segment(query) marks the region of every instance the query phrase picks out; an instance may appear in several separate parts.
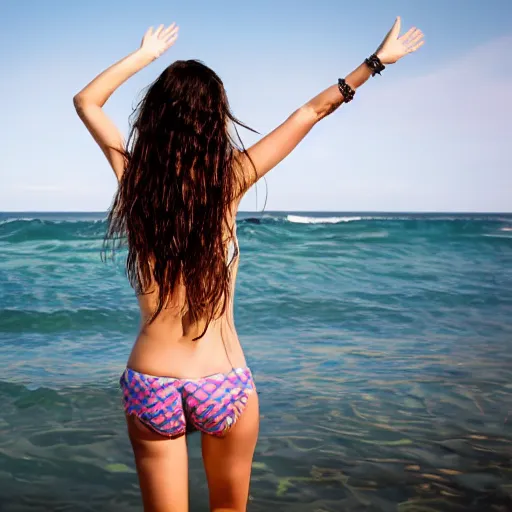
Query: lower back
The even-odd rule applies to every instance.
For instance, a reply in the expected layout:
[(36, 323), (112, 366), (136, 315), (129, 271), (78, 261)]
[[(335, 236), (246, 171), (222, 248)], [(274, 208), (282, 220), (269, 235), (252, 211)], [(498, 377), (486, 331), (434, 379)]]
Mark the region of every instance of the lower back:
[(139, 304), (141, 309), (142, 325), (128, 361), (127, 366), (139, 372), (151, 375), (181, 378), (185, 377), (196, 378), (221, 372), (226, 373), (232, 369), (246, 366), (244, 355), (233, 323), (232, 307), (226, 308), (226, 312), (207, 326), (206, 321), (192, 322), (187, 314), (183, 314), (180, 307), (164, 309), (150, 324), (146, 320), (151, 316), (150, 311), (154, 310), (154, 298), (149, 294), (139, 296)]

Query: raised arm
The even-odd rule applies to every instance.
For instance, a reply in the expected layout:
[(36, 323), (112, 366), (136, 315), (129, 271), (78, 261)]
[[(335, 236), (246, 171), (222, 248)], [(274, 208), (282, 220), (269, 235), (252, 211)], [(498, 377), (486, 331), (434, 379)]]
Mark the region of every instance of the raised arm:
[(341, 104), (350, 100), (356, 90), (367, 81), (379, 64), (386, 65), (394, 63), (407, 54), (415, 51), (424, 44), (422, 31), (412, 27), (407, 33), (399, 37), (401, 22), (399, 16), (375, 53), (378, 58), (369, 63), (365, 62), (359, 66), (340, 83), (330, 86), (297, 110), (283, 123), (265, 137), (248, 149), (244, 163), (244, 170), (247, 175), (247, 182), (249, 186), (266, 174), (289, 154), (309, 132), (317, 122), (336, 110)]
[(140, 48), (107, 69), (99, 75), (83, 89), (73, 97), (73, 101), (78, 114), (91, 134), (102, 150), (113, 169), (117, 179), (121, 179), (125, 167), (124, 154), (124, 142), (121, 133), (111, 120), (104, 112), (102, 108), (113, 92), (129, 78), (142, 69), (165, 52), (176, 41), (178, 34), (178, 27), (173, 24), (166, 28), (162, 25), (155, 30), (151, 27), (144, 36)]

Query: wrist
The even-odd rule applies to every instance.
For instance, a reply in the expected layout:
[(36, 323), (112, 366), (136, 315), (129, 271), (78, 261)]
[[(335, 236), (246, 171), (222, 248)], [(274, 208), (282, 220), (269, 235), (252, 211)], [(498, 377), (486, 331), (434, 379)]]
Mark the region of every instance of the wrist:
[(142, 64), (146, 65), (151, 63), (152, 62), (157, 59), (158, 56), (153, 53), (145, 48), (141, 47), (135, 51), (134, 54)]
[(387, 66), (391, 64), (392, 64), (383, 52), (377, 52), (379, 53), (375, 53), (375, 54), (379, 59), (383, 65)]
[(370, 71), (372, 76), (375, 76), (376, 74), (380, 75), (382, 71), (384, 71), (385, 67), (383, 58), (381, 50), (373, 54), (364, 61), (367, 67)]

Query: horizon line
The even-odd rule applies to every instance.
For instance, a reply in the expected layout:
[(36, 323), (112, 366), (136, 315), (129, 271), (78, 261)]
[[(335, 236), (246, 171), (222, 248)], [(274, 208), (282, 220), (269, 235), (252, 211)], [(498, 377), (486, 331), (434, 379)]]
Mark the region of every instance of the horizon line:
[[(440, 214), (476, 214), (499, 215), (511, 215), (512, 211), (485, 211), (481, 210), (473, 211), (468, 210), (464, 211), (450, 211), (420, 210), (416, 211), (410, 210), (323, 210), (268, 210), (262, 211), (240, 210), (236, 213), (260, 215), (275, 213), (312, 213), (351, 214)], [(107, 214), (108, 210), (103, 211), (91, 210), (5, 210), (0, 210), (0, 214)]]

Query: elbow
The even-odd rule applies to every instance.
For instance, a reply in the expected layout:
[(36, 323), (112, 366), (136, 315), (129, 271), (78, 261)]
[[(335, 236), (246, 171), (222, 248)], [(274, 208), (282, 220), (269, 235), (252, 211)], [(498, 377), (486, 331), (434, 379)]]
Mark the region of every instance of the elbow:
[(86, 112), (90, 110), (90, 108), (99, 107), (101, 108), (101, 105), (97, 104), (95, 100), (89, 96), (84, 94), (83, 92), (78, 92), (73, 98), (73, 104), (78, 115), (83, 119)]
[(302, 119), (308, 124), (315, 125), (321, 118), (319, 112), (309, 103), (304, 104), (297, 112), (301, 119)]
[(310, 111), (310, 115), (314, 120), (314, 125), (329, 115), (333, 112), (339, 107), (340, 103), (337, 104), (333, 103), (327, 103), (323, 105), (313, 105), (308, 103), (302, 108), (306, 108)]
[(78, 92), (73, 98), (73, 104), (75, 108), (75, 109), (79, 115), (83, 112), (84, 102), (83, 97)]
[(78, 115), (81, 119), (83, 119), (85, 115), (85, 113), (88, 108), (92, 104), (90, 100), (89, 100), (81, 93), (77, 93), (73, 98), (73, 104), (76, 111)]

